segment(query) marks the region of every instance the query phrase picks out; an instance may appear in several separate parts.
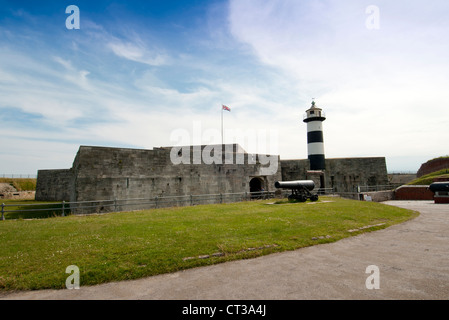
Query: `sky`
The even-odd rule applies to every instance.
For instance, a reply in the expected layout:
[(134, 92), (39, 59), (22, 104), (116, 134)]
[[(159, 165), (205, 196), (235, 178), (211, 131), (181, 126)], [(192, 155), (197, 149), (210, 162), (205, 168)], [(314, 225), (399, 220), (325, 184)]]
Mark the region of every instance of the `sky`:
[[(80, 145), (152, 149), (163, 146), (221, 143), (223, 130), (225, 143), (238, 143), (248, 152), (279, 154), (281, 159), (307, 159), (307, 129), (302, 117), (313, 101), (327, 114), (323, 126), (326, 158), (359, 157), (386, 157), (388, 172), (415, 171), (427, 160), (449, 154), (447, 129), (449, 120), (449, 4), (448, 0), (344, 0), (289, 0), (105, 1), (50, 1), (0, 0), (0, 174), (36, 174), (37, 170), (70, 168)], [(79, 14), (66, 8), (72, 5), (77, 6)], [(222, 105), (228, 106), (232, 111), (222, 111)]]

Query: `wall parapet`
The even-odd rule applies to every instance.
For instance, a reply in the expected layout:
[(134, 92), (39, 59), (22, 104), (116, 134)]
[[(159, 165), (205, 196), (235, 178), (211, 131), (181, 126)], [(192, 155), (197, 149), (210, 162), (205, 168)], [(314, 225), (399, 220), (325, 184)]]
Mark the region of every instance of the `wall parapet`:
[(434, 199), (434, 195), (432, 191), (430, 190), (428, 185), (403, 185), (395, 190), (395, 199), (398, 200), (432, 200)]

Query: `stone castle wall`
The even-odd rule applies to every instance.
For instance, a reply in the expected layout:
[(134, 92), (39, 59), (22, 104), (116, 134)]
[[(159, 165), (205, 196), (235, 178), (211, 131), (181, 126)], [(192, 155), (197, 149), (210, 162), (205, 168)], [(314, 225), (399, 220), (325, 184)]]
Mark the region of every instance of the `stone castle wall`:
[[(381, 157), (371, 158), (356, 158), (326, 159), (326, 169), (323, 174), (317, 175), (309, 170), (309, 163), (308, 159), (294, 160), (280, 160), (278, 156), (268, 156), (277, 163), (273, 168), (264, 160), (263, 155), (247, 154), (240, 146), (236, 145), (226, 145), (222, 153), (215, 154), (216, 149), (205, 151), (209, 146), (197, 146), (181, 147), (175, 150), (175, 160), (183, 159), (184, 163), (173, 163), (173, 147), (155, 148), (151, 150), (84, 146), (79, 148), (71, 169), (61, 170), (39, 170), (36, 191), (36, 199), (41, 200), (78, 202), (83, 201), (134, 199), (149, 199), (157, 197), (171, 197), (195, 195), (251, 192), (250, 182), (257, 179), (264, 191), (278, 191), (274, 186), (276, 181), (286, 181), (312, 179), (316, 180), (316, 188), (324, 187), (331, 188), (338, 192), (355, 192), (358, 185), (387, 185), (388, 179), (385, 158)], [(129, 206), (125, 205), (120, 206), (121, 210), (142, 209), (146, 206)], [(166, 205), (185, 205), (186, 202), (174, 199)], [(113, 207), (100, 207), (96, 212), (113, 211)], [(215, 157), (213, 163), (204, 159), (203, 155)], [(217, 197), (209, 202), (216, 203)]]
[(73, 177), (73, 169), (61, 169), (59, 170), (39, 170), (37, 179), (36, 186), (35, 200), (42, 201), (69, 201), (71, 196), (71, 185)]
[(305, 180), (307, 175), (307, 171), (309, 170), (309, 160), (307, 159), (301, 159), (299, 160), (282, 160), (281, 163), (282, 181), (286, 181)]
[[(324, 186), (320, 187), (333, 188), (337, 192), (357, 192), (357, 186), (364, 186), (385, 185), (389, 184), (385, 157), (368, 157), (366, 158), (342, 158), (326, 159), (326, 169), (324, 172)], [(299, 160), (281, 160), (282, 179), (285, 181), (308, 179), (309, 163), (307, 159)]]
[(389, 184), (385, 157), (370, 157), (366, 158), (350, 158), (330, 159), (326, 163), (326, 186), (333, 188), (337, 192), (352, 192), (357, 191), (357, 186), (364, 186), (387, 185)]
[[(191, 147), (183, 147), (180, 151), (180, 158), (187, 159), (185, 163), (173, 164), (171, 157), (172, 148), (156, 148), (152, 150), (81, 146), (78, 151), (71, 169), (67, 170), (41, 170), (38, 174), (38, 186), (40, 198), (47, 200), (68, 200), (72, 202), (102, 200), (127, 199), (148, 199), (157, 197), (250, 192), (250, 181), (254, 178), (259, 179), (265, 191), (275, 191), (274, 183), (281, 179), (279, 156), (270, 156), (275, 163), (274, 172), (269, 173), (269, 165), (262, 156), (243, 153), (238, 145), (228, 145), (222, 153), (214, 153), (217, 149), (213, 149), (210, 153), (205, 151), (205, 146)], [(130, 206), (122, 205), (121, 210), (143, 209), (142, 206)], [(174, 199), (168, 205), (182, 205), (186, 203)], [(213, 163), (205, 162), (203, 155), (213, 157)], [(112, 207), (101, 207), (101, 211), (112, 211)], [(182, 152), (189, 154), (189, 158), (183, 158)], [(210, 203), (217, 203), (216, 199), (212, 199)]]

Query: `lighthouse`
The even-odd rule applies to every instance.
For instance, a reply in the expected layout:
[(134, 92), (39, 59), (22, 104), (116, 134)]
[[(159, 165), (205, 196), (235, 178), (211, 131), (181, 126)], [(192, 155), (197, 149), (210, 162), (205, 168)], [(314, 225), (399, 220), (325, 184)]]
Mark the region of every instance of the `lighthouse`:
[(314, 170), (319, 171), (325, 170), (324, 140), (323, 137), (323, 128), (322, 124), (325, 119), (325, 114), (321, 109), (316, 106), (315, 102), (313, 100), (311, 108), (307, 110), (303, 120), (307, 125), (307, 135), (308, 157), (310, 164), (310, 170)]

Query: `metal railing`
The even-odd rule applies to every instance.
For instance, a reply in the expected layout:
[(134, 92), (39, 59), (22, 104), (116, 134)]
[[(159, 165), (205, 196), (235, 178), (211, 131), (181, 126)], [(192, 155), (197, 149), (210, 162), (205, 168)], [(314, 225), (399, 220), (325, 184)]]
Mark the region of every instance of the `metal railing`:
[[(270, 191), (250, 192), (210, 194), (175, 196), (159, 196), (148, 198), (137, 198), (123, 199), (101, 200), (81, 201), (71, 202), (67, 201), (44, 203), (20, 204), (22, 203), (1, 204), (1, 220), (5, 220), (5, 214), (9, 213), (40, 212), (47, 212), (49, 216), (64, 216), (68, 214), (86, 214), (127, 211), (151, 209), (170, 207), (191, 206), (203, 204), (208, 204), (231, 203), (263, 199), (282, 198), (287, 196), (292, 192), (288, 190), (279, 190), (275, 192)], [(393, 190), (395, 185), (385, 185), (383, 186), (359, 186), (357, 191), (351, 192), (339, 192), (332, 188), (322, 188), (315, 190), (318, 195), (338, 195), (344, 197), (348, 197), (357, 199), (360, 192), (367, 192)]]
[(358, 193), (362, 192), (366, 192), (385, 191), (392, 190), (402, 185), (403, 184), (387, 184), (389, 185), (384, 185), (366, 186), (359, 186), (357, 187), (357, 191)]
[(363, 198), (363, 193), (376, 192), (389, 191), (393, 191), (398, 187), (402, 185), (403, 184), (388, 184), (390, 185), (386, 185), (364, 186), (357, 186), (354, 191), (334, 191), (334, 195), (335, 194), (344, 198), (352, 199), (357, 200), (362, 200)]
[(310, 114), (304, 113), (303, 116), (303, 120), (304, 120), (308, 118), (326, 118), (326, 113), (323, 111), (319, 111), (319, 113)]
[(117, 199), (109, 200), (97, 200), (69, 202), (65, 201), (49, 203), (43, 203), (23, 204), (19, 203), (5, 204), (1, 203), (1, 220), (5, 220), (5, 214), (9, 213), (40, 212), (46, 212), (52, 215), (64, 216), (68, 214), (87, 214), (113, 212), (127, 211), (182, 206), (191, 206), (203, 204), (208, 204), (229, 203), (265, 199), (270, 199), (275, 197), (275, 192), (262, 191), (259, 192), (228, 193), (195, 195), (154, 197), (150, 198)]
[(386, 174), (390, 175), (415, 175), (418, 173), (415, 171), (391, 171)]
[(4, 174), (0, 174), (0, 178), (12, 178), (31, 179), (35, 179), (37, 178), (37, 174), (8, 174), (2, 173)]

